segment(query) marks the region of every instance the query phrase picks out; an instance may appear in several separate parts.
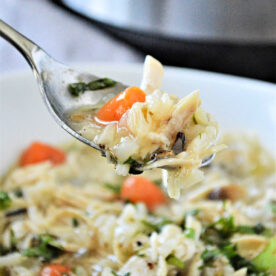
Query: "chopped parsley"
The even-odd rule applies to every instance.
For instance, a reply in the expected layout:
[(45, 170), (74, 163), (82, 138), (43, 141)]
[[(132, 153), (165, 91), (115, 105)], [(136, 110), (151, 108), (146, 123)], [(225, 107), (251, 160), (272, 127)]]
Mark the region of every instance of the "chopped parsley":
[(206, 249), (202, 252), (201, 257), (202, 261), (203, 259), (203, 266), (201, 268), (205, 266), (212, 266), (212, 264), (218, 257), (220, 253), (219, 250), (215, 249), (209, 250), (210, 249)]
[(132, 174), (140, 174), (144, 171), (139, 170), (139, 167), (143, 166), (142, 165), (142, 164), (138, 162), (130, 156), (123, 164), (129, 164), (130, 166), (129, 173)]
[(156, 186), (161, 187), (162, 183), (162, 179), (157, 179), (159, 180), (154, 180), (153, 182)]
[(228, 239), (237, 233), (246, 234), (255, 234), (259, 235), (261, 234), (266, 236), (270, 236), (271, 232), (270, 229), (266, 228), (262, 223), (259, 223), (253, 226), (243, 225), (239, 225), (237, 226), (235, 225), (233, 216), (230, 216), (226, 218), (221, 218), (214, 223), (206, 227), (201, 236), (201, 237), (205, 242), (213, 244)]
[(146, 256), (146, 255), (142, 253), (138, 253), (137, 256), (142, 258)]
[[(202, 267), (207, 266), (212, 266), (213, 262), (217, 259), (219, 255), (225, 256), (234, 269), (238, 270), (242, 268), (247, 268), (247, 275), (256, 276), (265, 276), (270, 275), (265, 271), (272, 268), (272, 264), (276, 263), (276, 256), (275, 252), (273, 253), (276, 249), (276, 239), (274, 245), (270, 245), (271, 247), (264, 250), (261, 254), (251, 261), (250, 261), (238, 254), (236, 245), (230, 243), (229, 239), (235, 234), (238, 233), (245, 234), (270, 235), (271, 233), (270, 229), (266, 228), (263, 224), (259, 223), (255, 225), (251, 226), (245, 225), (235, 225), (233, 216), (230, 216), (226, 218), (221, 218), (214, 223), (207, 226), (201, 235), (201, 238), (204, 242), (215, 245), (218, 248), (211, 250), (206, 249), (200, 256), (204, 263)], [(260, 255), (263, 253), (265, 255)]]
[(192, 228), (186, 228), (185, 232), (185, 236), (192, 239), (195, 239), (195, 230)]
[(12, 201), (11, 200), (8, 194), (9, 193), (3, 192), (5, 191), (0, 191), (0, 210), (3, 210), (9, 207), (10, 206)]
[(73, 227), (78, 227), (79, 226), (79, 222), (76, 218), (72, 218), (72, 223)]
[(210, 250), (206, 249), (204, 251), (201, 255), (201, 259), (203, 260), (203, 264), (201, 267), (201, 269), (205, 267), (206, 266), (212, 267), (213, 266), (213, 262), (220, 256), (224, 255), (235, 270), (238, 270), (242, 268), (247, 268), (247, 275), (256, 276), (264, 276), (269, 275), (262, 269), (255, 265), (251, 262), (237, 253), (237, 249), (235, 245), (229, 243), (225, 243), (225, 244), (219, 246), (219, 248)]
[(237, 227), (236, 231), (243, 234), (262, 234), (266, 231), (267, 231), (265, 226), (261, 223), (259, 223), (254, 226), (241, 225), (237, 226)]
[(185, 267), (185, 263), (178, 258), (173, 254), (170, 254), (166, 259), (167, 263), (181, 269), (184, 269)]
[(27, 249), (22, 252), (22, 255), (28, 257), (39, 257), (43, 259), (43, 260), (50, 261), (53, 259), (57, 258), (62, 252), (62, 250), (61, 246), (57, 244), (56, 239), (52, 236), (48, 234), (43, 234), (38, 237), (37, 245), (31, 248)]
[(128, 272), (124, 274), (119, 274), (114, 271), (110, 272), (113, 274), (111, 275), (118, 276), (130, 276), (131, 274), (132, 273)]
[(114, 185), (109, 183), (105, 183), (104, 186), (113, 192), (117, 194), (119, 194), (121, 191), (121, 186), (119, 185)]
[(86, 83), (82, 82), (74, 83), (72, 83), (68, 85), (68, 89), (71, 95), (75, 97), (77, 97), (84, 93), (86, 91), (96, 90), (103, 89), (107, 88), (112, 87), (116, 84), (116, 81), (114, 81), (108, 78), (100, 78), (100, 79)]
[(247, 275), (262, 276), (270, 275), (264, 271), (262, 268), (257, 266), (252, 262), (251, 262), (245, 258), (238, 254), (236, 245), (231, 244), (229, 243), (224, 244), (226, 245), (220, 246), (220, 250), (223, 255), (229, 260), (229, 262), (235, 270), (238, 270), (242, 268), (247, 268)]
[(155, 232), (154, 231), (159, 233), (166, 224), (170, 224), (173, 223), (170, 219), (164, 218), (153, 218), (152, 221), (147, 220), (143, 220), (141, 221), (151, 232)]

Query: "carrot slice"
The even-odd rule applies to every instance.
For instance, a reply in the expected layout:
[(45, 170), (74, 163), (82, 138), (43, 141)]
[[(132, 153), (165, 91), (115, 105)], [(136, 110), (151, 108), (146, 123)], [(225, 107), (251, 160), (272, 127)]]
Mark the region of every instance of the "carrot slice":
[(52, 264), (44, 266), (41, 272), (41, 276), (62, 276), (67, 274), (70, 273), (70, 268), (66, 266), (58, 264)]
[(146, 97), (144, 91), (137, 87), (129, 87), (123, 91), (104, 105), (100, 109), (97, 114), (98, 119), (99, 119), (103, 121), (119, 121), (125, 112), (131, 108), (134, 103), (139, 102), (144, 102)]
[(125, 200), (129, 200), (134, 203), (141, 202), (145, 203), (146, 205), (149, 209), (153, 209), (158, 205), (165, 203), (166, 199), (165, 196), (160, 188), (152, 182), (146, 178), (139, 176), (129, 176), (124, 182), (122, 186), (120, 198)]
[(65, 154), (60, 150), (49, 145), (41, 143), (42, 142), (33, 142), (23, 153), (19, 161), (20, 166), (25, 166), (45, 161), (49, 160), (50, 161), (55, 165), (60, 164), (64, 162), (66, 158)]

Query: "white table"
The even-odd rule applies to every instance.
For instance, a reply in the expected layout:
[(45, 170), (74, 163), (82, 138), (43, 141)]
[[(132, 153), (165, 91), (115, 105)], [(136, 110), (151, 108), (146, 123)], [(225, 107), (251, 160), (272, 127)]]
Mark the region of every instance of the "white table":
[[(59, 61), (70, 64), (76, 62), (80, 63), (84, 62), (88, 63), (96, 61), (121, 62), (121, 63), (136, 62), (142, 62), (144, 57), (134, 49), (126, 44), (115, 39), (88, 23), (62, 10), (45, 0), (0, 0), (0, 18), (24, 34), (38, 44)], [(7, 42), (0, 38), (0, 73), (15, 70), (29, 68), (22, 56), (11, 46)]]

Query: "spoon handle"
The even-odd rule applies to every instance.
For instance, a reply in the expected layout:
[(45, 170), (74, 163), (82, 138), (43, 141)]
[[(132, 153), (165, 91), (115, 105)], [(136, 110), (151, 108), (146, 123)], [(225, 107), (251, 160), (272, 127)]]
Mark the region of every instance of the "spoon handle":
[(23, 35), (18, 32), (6, 23), (0, 19), (0, 36), (3, 38), (11, 44), (21, 52), (21, 53), (30, 65), (36, 72), (37, 70), (37, 65), (34, 59), (34, 56), (36, 52), (43, 52), (40, 47), (30, 40)]

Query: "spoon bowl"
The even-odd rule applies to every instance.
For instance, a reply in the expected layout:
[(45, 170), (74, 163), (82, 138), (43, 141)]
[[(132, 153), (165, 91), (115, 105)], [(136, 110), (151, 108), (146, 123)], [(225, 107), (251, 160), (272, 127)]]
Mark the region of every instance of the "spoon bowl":
[[(96, 76), (85, 72), (80, 72), (66, 66), (58, 62), (45, 52), (43, 49), (7, 24), (4, 21), (0, 20), (0, 36), (4, 38), (20, 51), (31, 67), (39, 85), (42, 97), (48, 109), (58, 124), (70, 134), (79, 140), (99, 151), (105, 156), (106, 155), (106, 151), (96, 144), (82, 136), (78, 129), (74, 129), (74, 124), (69, 115), (73, 110), (77, 110), (83, 108), (95, 109), (100, 107), (110, 99), (114, 97), (124, 90), (127, 86), (119, 82), (117, 82), (111, 87), (86, 92), (78, 97), (75, 97), (71, 95), (68, 89), (69, 84), (82, 82), (86, 83), (100, 79)], [(214, 154), (202, 160), (201, 167), (208, 165), (213, 159), (215, 155)]]

